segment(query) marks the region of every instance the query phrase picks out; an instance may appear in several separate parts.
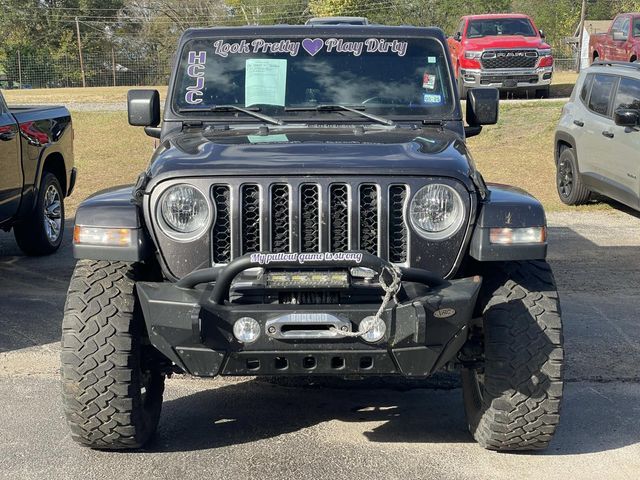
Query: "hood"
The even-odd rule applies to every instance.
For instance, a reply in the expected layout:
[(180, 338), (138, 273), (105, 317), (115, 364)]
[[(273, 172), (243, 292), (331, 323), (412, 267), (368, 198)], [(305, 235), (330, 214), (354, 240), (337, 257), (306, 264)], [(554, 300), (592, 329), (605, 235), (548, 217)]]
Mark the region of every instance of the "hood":
[(453, 177), (461, 181), (471, 189), (477, 174), (473, 161), (461, 137), (447, 129), (433, 128), (415, 129), (409, 128), (357, 130), (350, 128), (301, 128), (271, 129), (267, 135), (258, 135), (257, 129), (220, 131), (201, 129), (181, 133), (167, 138), (156, 151), (147, 172), (150, 181), (148, 188), (168, 178), (203, 176), (244, 176), (341, 175), (411, 175)]
[(466, 40), (465, 47), (470, 50), (476, 49), (480, 50), (498, 48), (502, 49), (517, 48), (532, 48), (547, 49), (551, 47), (539, 37), (499, 35), (500, 36), (491, 36), (469, 39)]

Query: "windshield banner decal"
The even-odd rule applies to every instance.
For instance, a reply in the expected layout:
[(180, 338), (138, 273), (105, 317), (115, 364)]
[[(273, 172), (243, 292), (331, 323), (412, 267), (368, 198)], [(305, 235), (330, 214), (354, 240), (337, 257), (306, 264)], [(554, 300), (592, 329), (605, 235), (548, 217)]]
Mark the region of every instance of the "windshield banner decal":
[(408, 41), (392, 40), (377, 38), (371, 38), (361, 41), (337, 38), (306, 38), (300, 41), (286, 40), (280, 40), (272, 42), (260, 38), (249, 41), (243, 40), (235, 42), (227, 42), (222, 39), (213, 42), (213, 53), (226, 59), (229, 55), (250, 54), (284, 53), (294, 57), (302, 51), (313, 57), (324, 49), (327, 53), (344, 53), (359, 56), (365, 53), (392, 53), (402, 57), (406, 55), (408, 46)]
[(358, 264), (362, 263), (363, 254), (358, 252), (326, 252), (322, 253), (255, 253), (250, 255), (250, 261), (255, 264), (262, 265), (268, 265), (273, 262), (277, 262), (301, 264), (319, 262), (323, 263), (340, 262), (352, 262)]
[(202, 97), (205, 84), (204, 75), (205, 77), (206, 51), (189, 51), (187, 61), (187, 76), (195, 81), (195, 85), (191, 85), (187, 87), (187, 91), (185, 95), (185, 100), (187, 104), (196, 105), (202, 102)]

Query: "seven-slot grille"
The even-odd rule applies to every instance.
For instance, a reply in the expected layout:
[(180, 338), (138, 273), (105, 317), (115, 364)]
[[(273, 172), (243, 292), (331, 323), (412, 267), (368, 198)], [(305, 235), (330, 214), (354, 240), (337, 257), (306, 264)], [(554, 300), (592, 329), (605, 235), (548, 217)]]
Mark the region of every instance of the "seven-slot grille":
[(488, 69), (530, 68), (534, 68), (538, 59), (538, 52), (535, 50), (490, 50), (484, 52), (481, 59), (483, 68)]
[(212, 200), (216, 207), (216, 220), (212, 228), (212, 259), (214, 264), (224, 264), (241, 255), (260, 251), (281, 252), (312, 252), (362, 250), (379, 256), (395, 263), (406, 263), (408, 259), (409, 231), (405, 217), (408, 188), (407, 184), (351, 181), (340, 182), (327, 179), (319, 181), (301, 180), (229, 184), (214, 184), (211, 190)]

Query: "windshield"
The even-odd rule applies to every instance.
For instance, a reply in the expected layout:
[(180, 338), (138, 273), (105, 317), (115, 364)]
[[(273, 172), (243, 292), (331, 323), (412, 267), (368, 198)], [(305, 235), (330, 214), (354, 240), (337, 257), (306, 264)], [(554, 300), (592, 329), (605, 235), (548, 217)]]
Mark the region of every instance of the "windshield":
[(371, 121), (362, 116), (341, 108), (323, 108), (329, 106), (343, 106), (385, 116), (404, 115), (421, 118), (450, 116), (454, 106), (448, 63), (443, 45), (434, 39), (378, 38), (353, 37), (343, 38), (213, 38), (189, 40), (181, 52), (173, 93), (173, 108), (176, 113), (218, 116), (228, 116), (231, 109), (220, 106), (235, 106), (281, 118), (309, 117)]
[(470, 20), (467, 31), (467, 38), (479, 38), (487, 36), (514, 35), (520, 36), (535, 37), (537, 35), (530, 21), (524, 18), (502, 18), (498, 19)]

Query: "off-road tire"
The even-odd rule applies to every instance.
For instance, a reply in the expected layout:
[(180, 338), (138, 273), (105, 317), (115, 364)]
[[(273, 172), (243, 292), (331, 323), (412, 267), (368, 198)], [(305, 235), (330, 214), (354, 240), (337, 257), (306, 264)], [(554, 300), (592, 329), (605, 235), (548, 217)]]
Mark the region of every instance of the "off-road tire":
[(476, 367), (462, 370), (464, 403), (469, 429), (476, 441), (484, 448), (503, 451), (546, 449), (559, 422), (563, 383), (563, 339), (560, 306), (555, 282), (548, 263), (541, 261), (494, 263), (485, 273), (480, 301), (483, 305), (482, 329), (479, 334), (484, 359)]
[(129, 449), (142, 447), (155, 432), (160, 416), (164, 386), (164, 376), (149, 358), (152, 347), (148, 345), (144, 323), (135, 293), (135, 281), (144, 278), (142, 265), (119, 262), (81, 260), (77, 264), (70, 283), (63, 322), (61, 363), (64, 412), (74, 440), (83, 445), (100, 449)]
[[(567, 205), (573, 206), (583, 204), (589, 201), (591, 194), (590, 190), (585, 186), (578, 169), (578, 164), (574, 149), (570, 148), (564, 148), (560, 153), (556, 170), (556, 185), (558, 194), (561, 201)], [(562, 189), (562, 182), (564, 175), (563, 168), (570, 168), (572, 177), (572, 185), (569, 193), (565, 193)]]
[[(34, 210), (27, 220), (19, 223), (14, 226), (14, 236), (19, 247), (26, 255), (35, 256), (47, 255), (57, 251), (62, 241), (64, 233), (64, 195), (59, 180), (53, 173), (44, 171), (38, 192), (38, 196)], [(56, 189), (58, 193), (60, 201), (60, 230), (56, 239), (52, 241), (48, 236), (45, 227), (45, 196), (50, 187)]]

